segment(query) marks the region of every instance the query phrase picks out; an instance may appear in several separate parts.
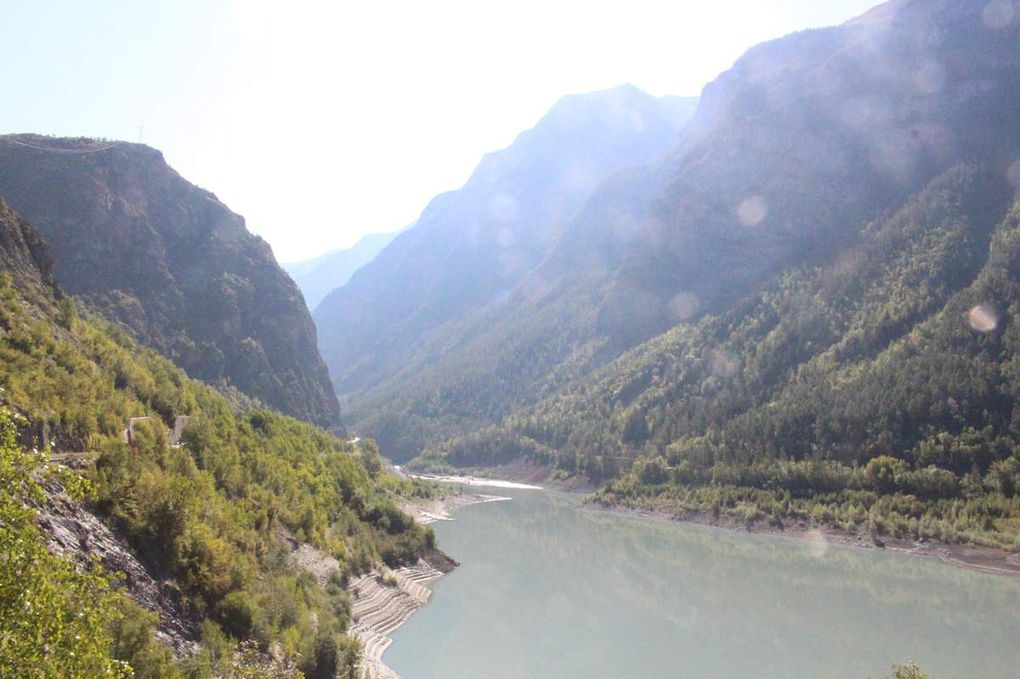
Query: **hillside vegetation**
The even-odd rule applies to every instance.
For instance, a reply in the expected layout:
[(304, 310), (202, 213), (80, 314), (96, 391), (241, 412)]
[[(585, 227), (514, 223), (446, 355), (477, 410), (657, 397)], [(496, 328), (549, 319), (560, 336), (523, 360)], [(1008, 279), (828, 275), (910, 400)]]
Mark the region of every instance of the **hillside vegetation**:
[[(605, 183), (577, 214), (557, 247), (530, 275), (543, 285), (516, 289), (500, 312), (459, 326), (467, 332), (423, 372), (409, 379), (360, 423), (421, 453), (409, 466), (420, 469), (491, 468), (524, 460), (603, 485), (596, 502), (656, 507), (673, 514), (726, 522), (828, 525), (848, 532), (982, 544), (1014, 550), (1019, 546), (1016, 335), (1018, 190), (1020, 186), (1020, 130), (1012, 113), (1020, 100), (1020, 21), (988, 26), (983, 3), (909, 0), (885, 4), (842, 26), (799, 33), (753, 48), (703, 92), (699, 108), (670, 161)], [(628, 230), (620, 226), (620, 205), (626, 214), (645, 215)]]
[(1020, 294), (1020, 207), (1000, 173), (960, 166), (936, 179), (896, 214), (867, 226), (859, 243), (826, 266), (799, 266), (725, 313), (674, 329), (613, 361), (577, 390), (547, 400), (482, 433), (450, 441), (415, 462), (417, 466), (499, 466), (520, 456), (607, 484), (596, 496), (597, 502), (667, 508), (679, 514), (702, 513), (760, 522), (811, 521), (848, 530), (1020, 548), (1020, 449), (1016, 419)]
[[(510, 228), (511, 240), (490, 237), (502, 233), (488, 212), (456, 212), (467, 190), (437, 198), (419, 221), (335, 295), (345, 312), (332, 317), (328, 298), (317, 313), (323, 350), (357, 431), (377, 438), (396, 459), (441, 452), (463, 436), (476, 436), (546, 399), (583, 390), (591, 375), (629, 351), (693, 327), (704, 317), (732, 318), (763, 290), (800, 271), (831, 266), (867, 239), (866, 229), (901, 209), (935, 179), (956, 167), (982, 165), (1001, 182), (1020, 155), (1020, 127), (1015, 113), (1020, 96), (1020, 21), (988, 26), (981, 0), (907, 0), (888, 3), (844, 25), (801, 32), (753, 47), (703, 90), (695, 115), (676, 137), (658, 137), (658, 151), (644, 163), (610, 171), (574, 208), (527, 221), (530, 228)], [(625, 131), (608, 126), (589, 128), (591, 145), (624, 144)], [(570, 148), (549, 144), (543, 157), (549, 167), (570, 167)], [(456, 310), (436, 324), (419, 323), (427, 314)], [(777, 354), (773, 370), (792, 367)], [(442, 216), (443, 235), (428, 226)], [(535, 187), (548, 185), (546, 175), (536, 174)], [(420, 245), (400, 256), (400, 243)], [(476, 304), (482, 290), (500, 291)], [(391, 309), (398, 320), (381, 327)], [(464, 278), (477, 265), (485, 275)], [(332, 322), (355, 328), (333, 332)], [(519, 201), (517, 188), (503, 192)], [(389, 294), (397, 281), (401, 297)]]
[[(239, 652), (247, 652), (253, 665), (263, 662), (295, 667), (311, 677), (332, 677), (339, 668), (353, 666), (357, 646), (343, 635), (349, 621), (347, 594), (341, 589), (345, 579), (382, 561), (396, 566), (434, 547), (432, 531), (415, 524), (394, 502), (394, 494), (430, 491), (381, 473), (377, 449), (368, 441), (360, 450), (322, 430), (257, 406), (238, 394), (235, 404), (211, 388), (193, 380), (154, 351), (141, 348), (123, 331), (77, 309), (74, 299), (54, 293), (37, 265), (45, 253), (32, 254), (25, 244), (38, 244), (30, 228), (0, 201), (0, 232), (4, 241), (0, 291), (0, 400), (20, 421), (20, 445), (42, 449), (45, 438), (55, 454), (84, 453), (89, 508), (125, 539), (154, 574), (175, 581), (190, 616), (201, 623), (201, 650), (194, 658), (177, 663), (151, 643), (153, 617), (130, 612), (112, 629), (91, 622), (87, 639), (133, 665), (138, 676), (230, 676)], [(289, 536), (312, 545), (339, 561), (339, 569), (326, 587), (288, 563)], [(102, 574), (77, 586), (69, 574), (50, 584), (61, 589), (65, 603), (42, 614), (58, 616), (106, 586)], [(3, 503), (41, 500), (22, 474), (18, 483), (3, 484)], [(8, 437), (3, 439), (4, 464), (19, 469), (41, 464), (40, 456), (17, 451)], [(166, 431), (178, 415), (192, 416), (179, 445), (171, 445)], [(26, 541), (39, 542), (22, 513), (15, 527)], [(135, 426), (131, 445), (122, 439), (128, 417), (150, 417)], [(63, 645), (42, 647), (40, 662), (56, 662)], [(2, 644), (22, 633), (5, 625)], [(4, 588), (0, 607), (7, 605), (17, 589)], [(101, 607), (91, 621), (107, 617)], [(88, 669), (78, 676), (99, 676)]]

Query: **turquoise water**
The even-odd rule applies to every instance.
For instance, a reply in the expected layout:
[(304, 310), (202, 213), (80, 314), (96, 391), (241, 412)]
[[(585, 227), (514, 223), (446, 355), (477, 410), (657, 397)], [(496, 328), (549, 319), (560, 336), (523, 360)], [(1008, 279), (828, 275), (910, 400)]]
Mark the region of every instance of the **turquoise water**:
[(804, 540), (758, 535), (579, 508), (577, 495), (499, 489), (513, 501), (470, 506), (456, 511), (456, 521), (434, 525), (442, 548), (463, 565), (434, 584), (432, 602), (395, 632), (383, 660), (406, 679), (657, 677), (708, 678), (883, 677), (894, 662), (914, 659), (936, 679), (1020, 678), (1020, 579), (980, 574), (897, 553), (814, 544)]

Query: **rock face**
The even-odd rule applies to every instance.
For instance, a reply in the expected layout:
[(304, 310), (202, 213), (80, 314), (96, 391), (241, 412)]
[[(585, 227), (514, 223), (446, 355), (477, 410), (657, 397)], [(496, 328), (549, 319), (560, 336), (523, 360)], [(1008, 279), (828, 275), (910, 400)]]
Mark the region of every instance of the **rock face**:
[(52, 551), (67, 558), (82, 569), (91, 568), (94, 557), (108, 573), (119, 573), (124, 577), (118, 582), (137, 604), (160, 615), (156, 633), (157, 638), (171, 647), (178, 656), (193, 656), (197, 650), (198, 619), (186, 604), (181, 592), (172, 582), (159, 580), (153, 577), (132, 553), (126, 544), (81, 504), (71, 500), (57, 487), (51, 484), (47, 488), (47, 503), (38, 509), (37, 522), (49, 537), (49, 544)]
[(137, 338), (178, 363), (192, 376), (215, 384), (224, 379), (245, 393), (281, 411), (325, 427), (339, 426), (339, 406), (316, 347), (316, 331), (297, 287), (278, 266), (268, 245), (245, 229), (244, 220), (218, 201), (215, 196), (188, 183), (166, 164), (160, 152), (141, 145), (18, 135), (0, 137), (0, 195), (38, 231), (50, 248), (56, 282), (110, 320), (126, 326)]
[(0, 268), (16, 279), (21, 289), (28, 291), (42, 287), (52, 286), (52, 260), (44, 242), (35, 231), (0, 198)]

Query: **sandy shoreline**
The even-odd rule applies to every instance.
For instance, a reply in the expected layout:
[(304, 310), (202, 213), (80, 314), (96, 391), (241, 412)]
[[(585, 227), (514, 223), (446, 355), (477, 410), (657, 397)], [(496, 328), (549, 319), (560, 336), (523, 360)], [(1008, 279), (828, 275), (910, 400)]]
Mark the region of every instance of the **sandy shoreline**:
[(690, 523), (752, 533), (849, 546), (864, 549), (885, 549), (915, 556), (936, 558), (945, 563), (956, 567), (998, 575), (1020, 577), (1020, 554), (994, 548), (967, 544), (949, 544), (931, 540), (915, 541), (883, 536), (879, 545), (867, 535), (846, 533), (830, 527), (816, 526), (800, 522), (779, 527), (758, 523), (749, 525), (739, 519), (700, 512), (679, 512), (585, 502), (584, 506), (593, 510), (621, 512), (643, 517)]
[(476, 493), (451, 493), (446, 496), (432, 500), (416, 501), (403, 500), (400, 504), (403, 511), (411, 516), (419, 523), (427, 525), (439, 521), (450, 521), (455, 520), (450, 516), (450, 512), (461, 507), (478, 504), (511, 500), (509, 497)]
[(407, 474), (411, 478), (441, 483), (475, 487), (491, 487), (509, 489), (543, 490), (542, 486), (534, 485), (513, 481), (468, 475), (464, 476), (454, 475), (412, 474)]

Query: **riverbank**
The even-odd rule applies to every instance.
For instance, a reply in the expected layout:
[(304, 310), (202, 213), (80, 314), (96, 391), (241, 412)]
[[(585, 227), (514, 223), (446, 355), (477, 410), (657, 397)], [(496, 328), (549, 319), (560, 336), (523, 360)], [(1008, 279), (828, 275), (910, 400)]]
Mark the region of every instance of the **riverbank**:
[[(399, 501), (402, 510), (411, 516), (419, 523), (427, 525), (439, 521), (451, 521), (450, 512), (461, 507), (478, 504), (511, 500), (508, 497), (478, 493), (472, 493), (454, 492), (451, 488), (451, 492), (444, 496), (428, 500), (415, 501), (403, 499)], [(431, 476), (429, 480), (441, 480)]]
[(570, 492), (593, 493), (597, 488), (580, 475), (564, 476), (560, 474), (551, 466), (538, 466), (522, 460), (494, 467), (464, 468), (459, 474), (445, 473), (410, 472), (397, 466), (394, 471), (406, 476), (446, 483), (459, 483), (464, 485), (527, 489), (550, 489)]
[[(737, 517), (692, 511), (678, 511), (670, 508), (638, 507), (598, 503), (587, 498), (584, 505), (602, 510), (620, 511), (646, 517), (693, 523), (752, 533), (790, 537), (804, 540), (821, 545), (830, 544), (844, 545), (864, 549), (886, 549), (916, 556), (935, 558), (951, 566), (993, 574), (1020, 577), (1020, 553), (981, 545), (948, 543), (930, 539), (914, 540), (885, 536), (875, 539), (865, 533), (849, 533), (830, 526), (817, 526), (804, 521), (788, 522), (778, 526), (763, 521), (747, 522)], [(500, 485), (509, 488), (543, 488), (570, 492), (591, 493), (596, 489), (575, 477), (556, 479), (549, 469), (519, 463), (511, 466), (480, 470), (489, 478), (448, 476), (423, 477), (441, 481), (449, 479), (472, 479), (479, 485)], [(535, 487), (529, 483), (543, 483)]]
[(350, 629), (350, 634), (362, 643), (362, 655), (359, 667), (359, 676), (363, 679), (399, 679), (399, 675), (383, 663), (382, 655), (392, 642), (390, 634), (428, 603), (432, 592), (423, 585), (442, 576), (444, 572), (425, 559), (420, 559), (415, 565), (393, 570), (383, 567), (374, 570), (351, 583), (349, 589), (352, 599), (351, 611), (354, 622)]
[(929, 540), (912, 540), (883, 536), (876, 540), (863, 533), (849, 533), (825, 526), (818, 526), (800, 521), (777, 526), (762, 522), (746, 522), (738, 518), (702, 512), (679, 512), (672, 510), (599, 503), (586, 499), (585, 506), (598, 511), (614, 511), (644, 517), (691, 523), (757, 534), (781, 536), (807, 541), (822, 549), (828, 544), (844, 545), (864, 549), (885, 549), (915, 556), (936, 558), (946, 564), (961, 568), (993, 574), (1020, 577), (1020, 554), (990, 547), (968, 544), (952, 544)]
[[(947, 543), (929, 539), (911, 540), (881, 535), (877, 540), (864, 533), (850, 533), (828, 526), (817, 526), (804, 521), (787, 522), (780, 526), (761, 521), (748, 523), (738, 517), (691, 511), (678, 511), (669, 508), (631, 507), (620, 505), (597, 503), (588, 498), (584, 501), (585, 506), (601, 510), (618, 511), (646, 517), (693, 523), (758, 534), (782, 536), (804, 540), (823, 546), (827, 544), (845, 545), (863, 549), (886, 549), (916, 556), (935, 558), (951, 566), (993, 574), (1020, 577), (1020, 553), (980, 545)], [(487, 476), (422, 475), (418, 477), (442, 482), (463, 483), (470, 481), (467, 485), (492, 486), (508, 488), (547, 489), (591, 494), (595, 488), (574, 478), (558, 479), (553, 477), (550, 469), (519, 463), (511, 466), (472, 471)]]
[[(352, 581), (348, 589), (352, 598), (351, 610), (353, 622), (349, 633), (362, 643), (362, 657), (359, 667), (359, 679), (400, 679), (398, 674), (384, 664), (382, 656), (392, 642), (391, 634), (428, 603), (432, 592), (424, 585), (437, 579), (460, 564), (441, 551), (437, 550), (420, 558), (416, 564), (393, 570), (382, 566)], [(510, 500), (508, 497), (476, 493), (454, 492), (449, 493), (443, 497), (420, 501), (400, 500), (401, 508), (418, 522), (424, 524), (455, 520), (449, 515), (453, 510), (470, 505)]]

